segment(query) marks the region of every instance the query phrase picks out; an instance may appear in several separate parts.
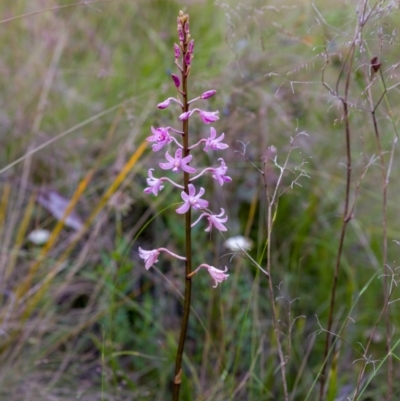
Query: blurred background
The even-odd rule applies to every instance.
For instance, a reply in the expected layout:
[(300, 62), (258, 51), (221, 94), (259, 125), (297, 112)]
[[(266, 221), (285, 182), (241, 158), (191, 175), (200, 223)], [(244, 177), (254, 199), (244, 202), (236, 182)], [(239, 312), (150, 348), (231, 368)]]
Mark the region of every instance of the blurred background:
[[(399, 75), (398, 2), (376, 2), (301, 0), (208, 1), (122, 0), (74, 2), (65, 0), (0, 1), (0, 400), (60, 401), (65, 400), (169, 400), (182, 308), (182, 267), (179, 261), (161, 257), (157, 267), (146, 271), (137, 248), (151, 249), (163, 246), (181, 254), (184, 242), (183, 220), (173, 210), (181, 195), (167, 185), (158, 197), (144, 194), (148, 169), (163, 161), (164, 151), (153, 153), (146, 139), (151, 134), (150, 127), (173, 126), (179, 130), (178, 109), (157, 110), (156, 104), (177, 93), (169, 75), (175, 72), (173, 45), (177, 41), (176, 17), (180, 9), (189, 14), (195, 51), (189, 85), (190, 98), (214, 88), (218, 94), (202, 106), (220, 111), (220, 119), (214, 126), (230, 146), (223, 155), (233, 182), (220, 187), (204, 177), (201, 182), (215, 213), (223, 206), (229, 217), (227, 233), (204, 233), (201, 223), (194, 231), (194, 265), (205, 262), (229, 270), (230, 278), (214, 290), (206, 273), (196, 275), (193, 287), (193, 306), (184, 361), (183, 400), (282, 400), (280, 373), (266, 276), (244, 256), (234, 256), (224, 244), (227, 238), (239, 235), (252, 241), (250, 255), (265, 269), (265, 246), (267, 237), (265, 185), (260, 170), (265, 170), (266, 186), (275, 187), (280, 171), (268, 157), (275, 154), (280, 167), (290, 155), (281, 186), (279, 202), (274, 221), (271, 261), (287, 366), (288, 384), (292, 400), (316, 399), (316, 379), (323, 362), (324, 335), (316, 336), (326, 322), (345, 197), (346, 152), (342, 105), (327, 87), (344, 92), (346, 58), (357, 27), (360, 3), (375, 11), (362, 30), (352, 66), (349, 92), (353, 179), (350, 197), (355, 206), (345, 242), (339, 281), (334, 333), (345, 324), (334, 374), (337, 382), (332, 400), (355, 389), (360, 357), (383, 308), (382, 170), (367, 95), (371, 57), (379, 56), (387, 92), (379, 78), (371, 86), (381, 138), (382, 152), (390, 175), (387, 204), (388, 265), (396, 273), (400, 236), (399, 157), (396, 142), (399, 119)], [(362, 399), (382, 399), (385, 389), (385, 326), (380, 320), (373, 336), (366, 376), (371, 382)], [(394, 346), (398, 340), (399, 311), (396, 301), (389, 307)], [(190, 127), (193, 142), (208, 134), (209, 127), (192, 118)], [(199, 164), (216, 164), (219, 156), (206, 154)], [(399, 298), (394, 275), (392, 300)]]

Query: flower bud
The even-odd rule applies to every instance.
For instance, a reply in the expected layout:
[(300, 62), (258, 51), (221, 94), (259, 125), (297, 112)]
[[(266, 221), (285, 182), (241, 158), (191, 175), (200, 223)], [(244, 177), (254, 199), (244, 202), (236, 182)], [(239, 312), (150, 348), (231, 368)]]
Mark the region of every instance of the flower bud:
[(179, 118), (180, 121), (184, 121), (188, 119), (190, 116), (191, 112), (189, 111), (187, 112), (185, 112), (180, 115)]
[(158, 104), (157, 107), (157, 108), (162, 109), (164, 109), (168, 107), (170, 103), (170, 101), (171, 100), (167, 99), (165, 101)]
[(184, 41), (184, 36), (183, 29), (181, 24), (178, 24), (178, 29), (177, 27), (179, 41), (182, 42)]
[(210, 98), (216, 94), (216, 90), (211, 90), (204, 92), (201, 96), (200, 95), (201, 99), (208, 99)]
[(183, 24), (187, 22), (189, 18), (189, 15), (188, 14), (184, 14), (182, 10), (180, 10), (179, 13), (178, 18), (178, 22), (182, 23)]
[(173, 74), (171, 74), (171, 77), (176, 87), (179, 88), (181, 83), (179, 77), (177, 75)]
[(194, 47), (194, 40), (192, 39), (188, 44), (188, 51), (189, 53), (193, 53)]
[(193, 53), (187, 52), (185, 56), (185, 63), (188, 67), (191, 64), (192, 54)]
[(177, 44), (174, 43), (174, 47), (175, 59), (179, 59), (181, 55), (180, 48)]

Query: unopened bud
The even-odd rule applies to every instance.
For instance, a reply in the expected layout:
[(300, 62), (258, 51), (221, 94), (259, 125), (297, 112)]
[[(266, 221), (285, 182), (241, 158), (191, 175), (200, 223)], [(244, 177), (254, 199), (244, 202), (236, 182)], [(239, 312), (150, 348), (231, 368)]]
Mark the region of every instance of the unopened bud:
[(200, 97), (203, 99), (208, 99), (215, 95), (216, 91), (217, 90), (211, 90), (204, 92)]
[(188, 15), (183, 13), (182, 9), (181, 11), (180, 9), (178, 17), (178, 21), (180, 21), (183, 25), (188, 19)]
[(179, 77), (177, 75), (173, 74), (171, 74), (171, 77), (176, 87), (179, 88), (181, 83)]
[(185, 63), (188, 67), (191, 64), (192, 54), (191, 52), (187, 52), (185, 56)]
[(177, 29), (178, 31), (178, 37), (180, 42), (183, 42), (184, 40), (184, 35), (183, 31), (182, 26), (183, 25), (179, 24)]
[(188, 119), (190, 116), (191, 112), (189, 111), (187, 112), (185, 112), (180, 115), (179, 118), (180, 121), (184, 121)]
[(189, 53), (193, 53), (194, 47), (194, 40), (192, 39), (188, 44), (188, 51)]
[(175, 42), (174, 45), (174, 49), (175, 59), (179, 59), (181, 54), (180, 48)]
[(170, 103), (170, 101), (171, 100), (167, 99), (165, 101), (158, 104), (157, 107), (157, 108), (162, 109), (164, 109), (168, 107)]

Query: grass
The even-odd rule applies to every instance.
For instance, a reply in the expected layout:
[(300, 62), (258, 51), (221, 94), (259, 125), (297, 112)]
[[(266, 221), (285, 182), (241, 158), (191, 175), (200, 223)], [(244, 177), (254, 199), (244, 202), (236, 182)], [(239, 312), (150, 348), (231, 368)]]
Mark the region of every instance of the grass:
[[(272, 144), (276, 149), (281, 164), (290, 150), (290, 138), (303, 131), (309, 135), (296, 138), (281, 188), (290, 188), (280, 199), (273, 222), (270, 259), (283, 352), (287, 355), (286, 374), (290, 400), (319, 399), (318, 375), (323, 365), (330, 292), (341, 227), (346, 184), (346, 151), (341, 103), (322, 85), (322, 69), (328, 86), (335, 88), (357, 24), (356, 3), (272, 1), (237, 2), (114, 1), (74, 4), (64, 1), (0, 2), (0, 140), (0, 290), (2, 295), (0, 329), (0, 398), (7, 400), (156, 400), (169, 398), (181, 313), (182, 278), (178, 263), (162, 261), (157, 269), (146, 271), (138, 256), (137, 247), (168, 246), (179, 253), (185, 240), (183, 230), (165, 201), (179, 202), (179, 198), (166, 188), (156, 199), (143, 194), (147, 172), (157, 158), (144, 147), (152, 125), (173, 125), (173, 114), (159, 112), (154, 105), (174, 93), (167, 74), (172, 70), (176, 14), (182, 7), (191, 15), (191, 33), (197, 43), (190, 93), (216, 88), (218, 93), (209, 106), (222, 112), (217, 130), (225, 133), (231, 150), (226, 158), (233, 184), (209, 189), (229, 214), (229, 236), (247, 235), (254, 245), (249, 255), (262, 267), (266, 267), (267, 201), (261, 176), (251, 163), (262, 169), (261, 159)], [(398, 8), (384, 9), (363, 27), (364, 51), (355, 50), (349, 90), (352, 169), (351, 202), (357, 202), (345, 236), (331, 332), (341, 337), (328, 357), (325, 400), (336, 400), (347, 389), (354, 394), (358, 380), (362, 385), (358, 400), (383, 399), (387, 396), (389, 355), (386, 345), (383, 278), (382, 171), (366, 90), (366, 63), (378, 54), (388, 90), (376, 110), (385, 165), (391, 167), (387, 198), (387, 265), (396, 272), (399, 251), (398, 168), (397, 146), (391, 151), (398, 124), (398, 39), (393, 30), (398, 26)], [(230, 258), (219, 234), (204, 242), (199, 231), (194, 231), (194, 264), (202, 262), (205, 255), (216, 266), (228, 263), (231, 277), (216, 290), (211, 289), (208, 277), (199, 274), (194, 282), (192, 312), (184, 358), (185, 376), (181, 391), (183, 400), (261, 400), (284, 399), (267, 277), (246, 257)], [(35, 201), (38, 192), (53, 189), (64, 196), (85, 223), (80, 234), (65, 226)], [(393, 399), (398, 395), (398, 291), (394, 274), (389, 317), (394, 368)], [(38, 227), (52, 231), (52, 238), (42, 249), (27, 241), (27, 234)], [(279, 172), (271, 162), (265, 175), (269, 186), (275, 185)], [(302, 163), (310, 178), (301, 177), (299, 186), (290, 187)], [(379, 79), (370, 87), (375, 103), (383, 93)], [(365, 376), (359, 380), (360, 359), (367, 362)], [(246, 144), (246, 159), (234, 150), (243, 151), (238, 139)], [(325, 68), (324, 45), (331, 57)], [(363, 349), (371, 339), (367, 358), (363, 357)], [(194, 133), (203, 128), (193, 125)]]

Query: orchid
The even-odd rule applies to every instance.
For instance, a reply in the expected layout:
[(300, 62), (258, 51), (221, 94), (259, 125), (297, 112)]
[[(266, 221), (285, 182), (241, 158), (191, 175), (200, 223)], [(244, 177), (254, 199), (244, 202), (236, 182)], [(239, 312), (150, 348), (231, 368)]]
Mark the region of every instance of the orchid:
[(182, 113), (179, 117), (179, 120), (183, 121), (188, 119), (194, 112), (198, 112), (199, 113), (202, 120), (205, 124), (209, 124), (218, 120), (220, 120), (219, 119), (218, 115), (219, 111), (211, 112), (206, 111), (196, 108), (192, 110), (187, 112)]
[(162, 169), (167, 170), (172, 169), (172, 171), (176, 173), (182, 170), (185, 172), (190, 173), (195, 173), (196, 169), (187, 165), (193, 158), (191, 155), (185, 156), (187, 157), (182, 158), (182, 149), (178, 148), (175, 153), (175, 157), (170, 156), (168, 152), (165, 153), (166, 159), (170, 162), (166, 163), (159, 163), (159, 165)]
[(212, 172), (212, 177), (217, 180), (220, 185), (222, 186), (224, 183), (225, 182), (230, 182), (232, 181), (231, 177), (225, 175), (227, 171), (228, 168), (222, 158), (219, 158), (218, 161), (220, 161), (221, 165), (220, 167), (212, 169), (213, 173)]
[(144, 250), (140, 247), (139, 248), (139, 255), (145, 262), (145, 267), (147, 270), (151, 267), (156, 263), (158, 262), (158, 258), (159, 254), (163, 251), (180, 260), (186, 261), (186, 257), (180, 256), (172, 252), (166, 248), (160, 248), (148, 251)]
[(177, 133), (182, 134), (182, 132), (174, 129), (170, 127), (161, 127), (157, 128), (151, 127), (151, 128), (153, 135), (152, 135), (145, 139), (150, 142), (156, 142), (154, 143), (156, 144), (152, 145), (152, 149), (155, 153), (161, 149), (166, 145), (167, 145), (173, 141), (178, 145), (178, 147), (182, 148), (182, 146), (175, 138), (170, 135), (168, 131), (172, 130)]
[(192, 177), (190, 181), (192, 182), (194, 181), (203, 175), (208, 171), (212, 171), (212, 177), (218, 181), (218, 182), (221, 186), (226, 182), (230, 182), (232, 181), (231, 177), (227, 176), (226, 173), (228, 168), (222, 158), (217, 159), (221, 162), (221, 166), (216, 168), (210, 167), (205, 168), (203, 171), (194, 177)]
[(159, 251), (157, 250), (152, 250), (148, 251), (144, 250), (140, 247), (139, 248), (139, 255), (145, 262), (145, 267), (147, 270), (157, 262), (158, 262)]
[[(139, 257), (144, 260), (146, 270), (156, 264), (161, 253), (164, 252), (177, 259), (185, 262), (184, 270), (186, 275), (185, 284), (184, 311), (175, 368), (176, 372), (182, 372), (182, 358), (191, 305), (189, 296), (191, 280), (187, 280), (195, 275), (200, 269), (206, 268), (211, 277), (215, 287), (228, 278), (227, 268), (220, 270), (206, 263), (201, 264), (192, 272), (192, 242), (190, 230), (203, 219), (207, 221), (206, 232), (211, 232), (214, 228), (222, 232), (228, 231), (226, 224), (228, 220), (224, 209), (220, 207), (220, 214), (215, 214), (209, 210), (209, 202), (202, 198), (206, 191), (202, 186), (197, 190), (193, 182), (208, 172), (221, 186), (232, 180), (227, 174), (228, 168), (223, 158), (218, 159), (220, 167), (205, 166), (199, 174), (196, 168), (190, 165), (194, 158), (192, 154), (201, 153), (199, 146), (204, 142), (204, 151), (219, 151), (229, 148), (227, 144), (223, 142), (225, 134), (217, 135), (216, 128), (210, 127), (210, 136), (193, 140), (188, 120), (194, 113), (198, 113), (203, 124), (210, 124), (219, 120), (219, 111), (207, 111), (197, 108), (190, 109), (193, 102), (202, 100), (206, 101), (215, 95), (217, 91), (213, 89), (208, 90), (189, 100), (188, 87), (188, 81), (194, 58), (194, 41), (190, 36), (189, 16), (180, 11), (177, 20), (178, 41), (173, 46), (174, 60), (180, 75), (170, 74), (174, 87), (177, 92), (177, 97), (169, 97), (157, 105), (158, 109), (167, 109), (173, 101), (181, 107), (179, 118), (181, 122), (181, 131), (172, 127), (151, 127), (152, 136), (147, 137), (147, 141), (152, 143), (152, 151), (157, 152), (165, 147), (169, 147), (165, 154), (166, 161), (157, 163), (162, 170), (170, 170), (174, 173), (183, 173), (175, 175), (177, 183), (166, 176), (158, 177), (153, 176), (154, 169), (150, 168), (146, 179), (147, 185), (143, 192), (157, 196), (167, 183), (181, 189), (182, 203), (174, 210), (185, 218), (185, 256), (180, 256), (165, 248), (146, 250), (139, 247)], [(174, 380), (174, 401), (179, 401), (180, 373), (177, 374)], [(200, 210), (196, 221), (192, 224), (192, 211)], [(173, 157), (170, 153), (170, 146), (174, 146), (175, 152)]]
[(210, 129), (210, 137), (206, 139), (206, 145), (204, 149), (204, 151), (215, 150), (220, 150), (225, 149), (229, 147), (228, 145), (224, 143), (220, 143), (224, 138), (224, 133), (222, 133), (217, 139), (216, 136), (216, 131), (212, 126)]
[(170, 104), (171, 101), (178, 103), (182, 108), (183, 106), (183, 105), (181, 101), (173, 97), (171, 97), (158, 104), (157, 106), (159, 109), (163, 109), (167, 108)]
[(148, 177), (146, 180), (149, 187), (145, 188), (144, 192), (147, 194), (152, 193), (156, 196), (157, 196), (159, 191), (160, 191), (165, 187), (162, 185), (162, 180), (158, 179), (153, 176), (152, 171), (155, 171), (152, 168), (148, 170)]
[(226, 280), (229, 276), (229, 275), (225, 273), (228, 271), (228, 267), (227, 269), (226, 265), (224, 270), (220, 270), (210, 265), (206, 264), (201, 264), (198, 268), (188, 275), (188, 277), (192, 277), (193, 276), (197, 273), (199, 269), (203, 268), (207, 269), (212, 279), (213, 279), (215, 283), (216, 284), (212, 287), (215, 288), (219, 285), (218, 284)]
[(182, 191), (181, 196), (185, 203), (175, 211), (179, 214), (183, 214), (187, 212), (190, 208), (197, 209), (202, 209), (208, 207), (209, 202), (200, 198), (205, 192), (204, 188), (200, 188), (198, 195), (195, 194), (196, 190), (193, 184), (189, 184), (188, 189), (189, 193), (188, 194), (184, 191)]
[(184, 189), (184, 187), (171, 180), (171, 179), (167, 177), (163, 177), (158, 179), (153, 176), (152, 171), (155, 169), (149, 169), (148, 172), (147, 184), (150, 186), (144, 189), (144, 193), (148, 194), (152, 193), (156, 196), (157, 196), (159, 191), (161, 191), (164, 187), (161, 182), (167, 181), (171, 183), (174, 186), (181, 189)]
[(157, 151), (161, 149), (166, 145), (172, 142), (172, 138), (169, 134), (167, 129), (165, 128), (155, 128), (151, 127), (151, 131), (154, 134), (145, 139), (150, 142), (156, 142), (152, 147), (153, 151)]
[(220, 143), (224, 138), (225, 134), (223, 132), (217, 139), (216, 136), (216, 131), (212, 126), (210, 129), (210, 135), (208, 138), (204, 138), (200, 139), (197, 143), (189, 147), (189, 149), (193, 149), (198, 146), (205, 141), (206, 145), (203, 150), (207, 152), (210, 150), (221, 150), (225, 149), (229, 147), (228, 145), (224, 143)]
[(228, 219), (226, 215), (223, 219), (222, 216), (224, 215), (225, 211), (222, 207), (221, 209), (221, 213), (217, 215), (213, 214), (212, 214), (207, 217), (209, 222), (209, 226), (204, 230), (209, 233), (213, 226), (219, 230), (220, 231), (227, 231), (227, 230), (226, 226), (222, 223), (226, 223)]
[(221, 207), (221, 213), (217, 215), (215, 214), (206, 213), (202, 213), (197, 220), (193, 223), (192, 223), (191, 227), (193, 227), (205, 216), (208, 220), (208, 227), (204, 230), (209, 233), (212, 229), (214, 227), (220, 231), (227, 231), (227, 227), (223, 224), (227, 222), (228, 218), (227, 216), (223, 217), (221, 217), (225, 214), (225, 210)]

